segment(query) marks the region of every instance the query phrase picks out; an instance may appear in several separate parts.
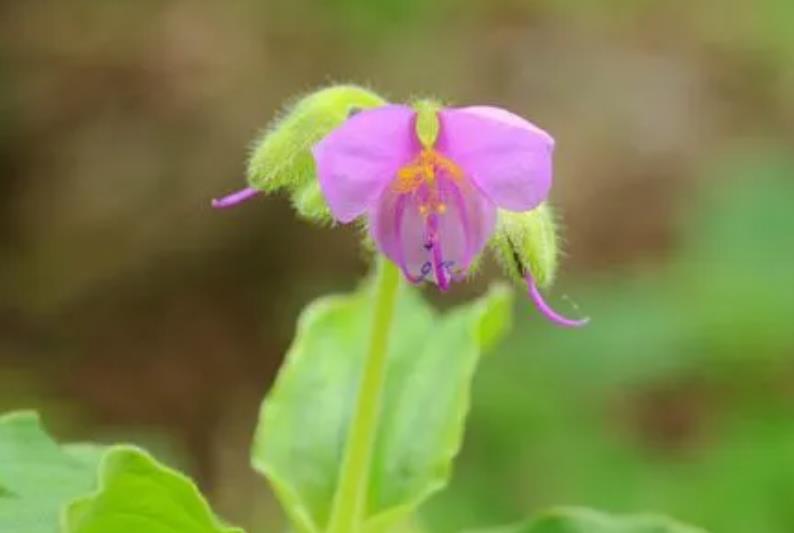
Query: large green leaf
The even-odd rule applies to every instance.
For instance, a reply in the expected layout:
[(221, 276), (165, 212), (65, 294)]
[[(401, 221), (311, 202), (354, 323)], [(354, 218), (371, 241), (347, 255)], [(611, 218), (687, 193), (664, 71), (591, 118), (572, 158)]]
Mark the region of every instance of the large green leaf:
[[(145, 452), (129, 446), (103, 447), (89, 444), (59, 445), (50, 438), (41, 426), (38, 415), (32, 412), (17, 412), (0, 417), (0, 533), (107, 533), (241, 533), (238, 529), (223, 527), (214, 516), (193, 483), (184, 476), (157, 463)], [(57, 529), (60, 521), (63, 529)]]
[[(391, 331), (383, 407), (376, 442), (367, 510), (369, 530), (383, 529), (411, 512), (418, 504), (447, 483), (454, 457), (460, 447), (469, 401), (470, 385), (481, 350), (497, 340), (507, 328), (510, 315), (510, 292), (498, 286), (481, 299), (439, 316), (412, 289), (401, 290)], [(263, 405), (252, 454), (253, 466), (269, 478), (297, 530), (312, 532), (322, 531), (327, 522), (367, 344), (372, 318), (372, 289), (368, 284), (354, 294), (322, 298), (303, 311), (294, 341), (274, 386)]]
[(158, 463), (144, 451), (130, 446), (113, 446), (105, 455), (100, 466), (99, 489), (96, 493), (72, 503), (64, 514), (63, 533), (243, 533), (240, 529), (225, 526), (216, 518), (192, 481), (179, 473)]
[(549, 511), (526, 523), (517, 525), (477, 532), (478, 533), (707, 533), (702, 529), (682, 524), (666, 517), (655, 515), (642, 515), (614, 516), (597, 511), (581, 508), (561, 508)]
[(59, 511), (65, 503), (92, 490), (95, 484), (97, 465), (102, 453), (102, 448), (90, 446), (58, 446), (46, 433), (41, 426), (38, 415), (32, 412), (17, 412), (0, 417), (0, 530), (4, 533), (56, 533)]

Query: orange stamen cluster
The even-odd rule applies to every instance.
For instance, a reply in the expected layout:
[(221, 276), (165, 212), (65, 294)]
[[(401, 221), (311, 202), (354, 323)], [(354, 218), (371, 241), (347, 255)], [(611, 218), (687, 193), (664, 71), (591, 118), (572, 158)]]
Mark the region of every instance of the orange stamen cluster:
[(461, 169), (450, 159), (429, 148), (424, 148), (413, 161), (399, 170), (392, 187), (395, 192), (402, 194), (416, 193), (423, 185), (427, 186), (427, 196), (419, 204), (419, 211), (422, 216), (427, 216), (432, 213), (443, 215), (447, 210), (447, 205), (441, 200), (438, 188), (437, 178), (439, 173), (443, 173), (447, 178), (459, 183), (463, 175)]

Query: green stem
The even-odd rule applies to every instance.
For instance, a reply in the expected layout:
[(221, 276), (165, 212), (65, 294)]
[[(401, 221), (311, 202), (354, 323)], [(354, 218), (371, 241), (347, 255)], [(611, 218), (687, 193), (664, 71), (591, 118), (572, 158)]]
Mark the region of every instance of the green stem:
[(377, 273), (374, 309), (374, 318), (368, 352), (351, 425), (349, 429), (343, 459), (328, 526), (328, 533), (359, 533), (365, 517), (365, 507), (370, 478), (371, 464), (380, 411), (386, 366), (388, 338), (391, 326), (399, 281), (399, 272), (395, 265), (383, 258)]

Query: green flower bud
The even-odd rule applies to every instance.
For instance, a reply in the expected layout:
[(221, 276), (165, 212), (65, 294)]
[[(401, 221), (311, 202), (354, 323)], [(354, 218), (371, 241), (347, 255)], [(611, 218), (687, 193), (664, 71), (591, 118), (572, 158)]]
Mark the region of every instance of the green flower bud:
[(385, 100), (373, 92), (354, 85), (339, 85), (318, 90), (302, 98), (287, 108), (265, 131), (253, 145), (248, 165), (247, 181), (252, 188), (267, 192), (285, 189), (290, 193), (293, 204), (300, 215), (317, 222), (331, 222), (330, 212), (320, 191), (311, 150), (312, 146), (358, 110), (373, 108), (386, 104)]
[(523, 283), (528, 272), (540, 287), (547, 287), (552, 284), (558, 265), (558, 250), (556, 226), (553, 213), (549, 205), (544, 203), (533, 210), (526, 212), (514, 212), (499, 210), (496, 229), (490, 243), (495, 256), (509, 276)]
[(438, 117), (438, 111), (440, 111), (442, 106), (439, 102), (432, 100), (425, 99), (414, 102), (413, 107), (417, 111), (416, 126), (416, 134), (423, 146), (430, 148), (435, 144), (440, 130), (440, 123)]

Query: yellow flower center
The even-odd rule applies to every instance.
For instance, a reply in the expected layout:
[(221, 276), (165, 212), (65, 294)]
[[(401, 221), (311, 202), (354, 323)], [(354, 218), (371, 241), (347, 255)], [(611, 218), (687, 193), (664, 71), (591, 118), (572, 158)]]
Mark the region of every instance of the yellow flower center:
[(463, 175), (462, 170), (452, 161), (431, 148), (423, 148), (419, 155), (410, 163), (401, 168), (398, 172), (392, 186), (394, 191), (401, 194), (416, 193), (422, 186), (426, 186), (427, 195), (419, 201), (419, 210), (421, 215), (426, 216), (432, 213), (443, 215), (447, 210), (447, 205), (441, 200), (438, 188), (438, 175), (442, 173), (447, 178), (460, 185)]

